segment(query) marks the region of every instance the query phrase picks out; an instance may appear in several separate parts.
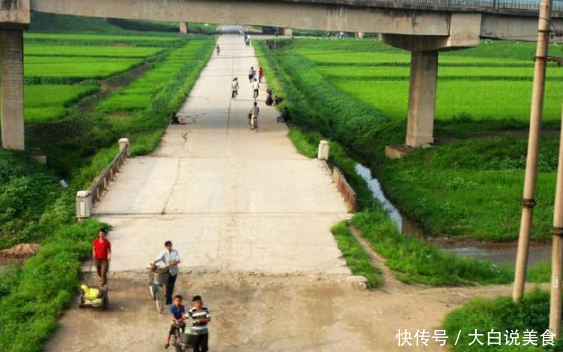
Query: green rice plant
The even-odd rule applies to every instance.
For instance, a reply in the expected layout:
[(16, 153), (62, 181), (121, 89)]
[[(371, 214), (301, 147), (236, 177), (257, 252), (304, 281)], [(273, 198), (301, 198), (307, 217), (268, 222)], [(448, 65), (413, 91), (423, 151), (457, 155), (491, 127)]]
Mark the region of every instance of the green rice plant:
[[(531, 96), (531, 81), (491, 80), (492, 79), (472, 80), (462, 78), (454, 80), (438, 80), (436, 114), (437, 119), (451, 119), (461, 115), (468, 115), (477, 120), (499, 120), (514, 119), (524, 122), (529, 120)], [(388, 80), (367, 80), (361, 81), (350, 79), (332, 79), (331, 81), (337, 88), (364, 103), (371, 106), (391, 118), (403, 119), (407, 116), (409, 80), (392, 81)], [(556, 121), (560, 119), (561, 112), (561, 96), (563, 92), (563, 84), (558, 80), (548, 80), (544, 108), (544, 121)]]
[(90, 45), (59, 45), (33, 44), (25, 44), (25, 53), (26, 57), (33, 56), (72, 57), (78, 56), (83, 57), (114, 57), (137, 58), (143, 58), (155, 55), (162, 52), (165, 48), (161, 47), (120, 46), (114, 45), (113, 46), (101, 45), (96, 46)]
[(100, 88), (95, 85), (25, 85), (25, 115), (26, 123), (30, 124), (50, 121), (62, 118), (68, 113), (70, 106), (84, 97), (97, 92)]
[(193, 56), (201, 49), (205, 42), (198, 40), (191, 40), (187, 44), (171, 53), (165, 60), (155, 65), (154, 69), (148, 72), (121, 91), (116, 92), (98, 106), (98, 111), (109, 112), (128, 112), (146, 109), (153, 99), (167, 86), (169, 77), (174, 75), (185, 66), (187, 61), (192, 59)]
[(31, 80), (37, 78), (45, 80), (52, 79), (62, 79), (68, 82), (78, 81), (86, 79), (104, 79), (120, 73), (125, 72), (142, 64), (145, 60), (141, 58), (104, 58), (103, 60), (95, 57), (58, 57), (48, 56), (44, 57), (36, 56), (25, 57), (25, 65), (24, 67), (26, 79)]
[(61, 42), (61, 41), (78, 44), (76, 42), (91, 43), (97, 43), (97, 45), (105, 43), (146, 43), (150, 42), (154, 44), (158, 44), (162, 46), (167, 46), (168, 44), (183, 39), (179, 36), (170, 36), (166, 37), (161, 34), (150, 36), (146, 35), (142, 36), (137, 33), (133, 33), (130, 35), (111, 35), (89, 34), (65, 34), (59, 33), (55, 34), (41, 33), (26, 33), (25, 38), (26, 42)]

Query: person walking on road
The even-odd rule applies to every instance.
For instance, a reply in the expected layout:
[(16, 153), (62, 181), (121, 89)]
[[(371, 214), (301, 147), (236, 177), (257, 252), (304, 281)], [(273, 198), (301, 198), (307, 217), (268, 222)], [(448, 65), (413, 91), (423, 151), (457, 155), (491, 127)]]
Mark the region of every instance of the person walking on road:
[(254, 104), (250, 111), (248, 117), (249, 115), (250, 130), (255, 130), (257, 133), (258, 127), (258, 119), (260, 111), (259, 107), (257, 106), (257, 102), (254, 102)]
[(252, 83), (256, 74), (256, 70), (255, 72), (254, 67), (251, 67), (249, 71), (249, 76), (248, 74), (249, 82)]
[(111, 243), (106, 239), (107, 231), (104, 229), (100, 229), (98, 233), (98, 238), (93, 240), (92, 249), (92, 255), (96, 269), (97, 273), (101, 280), (101, 286), (105, 286), (107, 283), (107, 276), (109, 269), (109, 262), (111, 259)]
[(218, 44), (216, 47), (216, 55), (219, 56), (220, 54), (220, 47)]
[(154, 265), (159, 262), (162, 262), (165, 266), (169, 267), (169, 277), (166, 286), (166, 304), (169, 305), (172, 303), (172, 299), (174, 288), (178, 273), (178, 265), (181, 261), (180, 255), (177, 250), (173, 249), (173, 245), (171, 241), (166, 241), (164, 244), (165, 248), (152, 264)]
[(260, 85), (257, 79), (254, 79), (253, 83), (252, 81), (253, 97), (255, 101), (258, 98), (259, 94)]
[(258, 72), (259, 78), (259, 83), (263, 83), (262, 82), (264, 76), (264, 72), (262, 67), (260, 67)]
[(235, 77), (231, 83), (232, 97), (232, 99), (236, 98), (238, 94), (239, 85), (238, 78)]

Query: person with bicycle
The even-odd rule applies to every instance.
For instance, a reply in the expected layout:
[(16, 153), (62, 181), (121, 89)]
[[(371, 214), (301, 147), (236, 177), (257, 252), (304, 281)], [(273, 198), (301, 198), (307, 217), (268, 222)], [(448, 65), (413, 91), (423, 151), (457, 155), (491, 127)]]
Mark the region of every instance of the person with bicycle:
[(184, 305), (182, 305), (183, 297), (180, 295), (176, 295), (173, 300), (173, 302), (169, 307), (170, 312), (172, 316), (172, 322), (171, 327), (169, 333), (167, 337), (167, 341), (165, 345), (165, 349), (169, 348), (171, 339), (175, 334), (178, 329), (185, 329), (186, 311)]
[(169, 275), (168, 280), (166, 286), (166, 305), (170, 305), (172, 302), (172, 297), (174, 290), (174, 288), (178, 273), (178, 265), (181, 261), (180, 255), (177, 250), (173, 249), (172, 241), (165, 241), (165, 248), (152, 264), (152, 265), (156, 265), (158, 262), (162, 262), (165, 266), (169, 268)]

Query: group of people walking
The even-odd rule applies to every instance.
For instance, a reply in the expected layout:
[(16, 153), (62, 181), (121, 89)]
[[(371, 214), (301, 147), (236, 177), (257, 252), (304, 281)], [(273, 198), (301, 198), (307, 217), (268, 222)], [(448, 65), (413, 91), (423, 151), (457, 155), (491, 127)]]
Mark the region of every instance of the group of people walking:
[[(159, 262), (168, 273), (168, 280), (166, 283), (165, 303), (168, 305), (172, 320), (170, 329), (166, 339), (165, 349), (169, 348), (171, 338), (179, 328), (185, 329), (187, 324), (191, 321), (189, 345), (190, 344), (195, 352), (208, 352), (208, 324), (211, 320), (211, 315), (209, 309), (203, 305), (203, 301), (200, 295), (193, 296), (192, 301), (192, 307), (187, 311), (183, 303), (183, 296), (178, 294), (174, 295), (175, 284), (179, 273), (178, 266), (181, 262), (180, 254), (173, 246), (171, 241), (164, 242), (164, 250), (151, 262), (149, 266), (151, 270), (155, 270)], [(99, 229), (97, 238), (92, 241), (92, 255), (94, 264), (102, 287), (107, 286), (107, 278), (112, 251), (111, 246), (111, 242), (106, 238), (107, 230)]]
[[(251, 131), (258, 131), (258, 121), (260, 114), (260, 109), (257, 100), (260, 94), (260, 90), (264, 75), (264, 71), (261, 66), (257, 72), (252, 65), (249, 70), (248, 79), (251, 85), (254, 102), (248, 114), (249, 125)], [(274, 94), (272, 89), (267, 89), (265, 103), (268, 106), (276, 106), (281, 102), (281, 98)], [(238, 95), (240, 87), (240, 82), (236, 76), (231, 83), (231, 98), (235, 99)], [(286, 123), (291, 120), (291, 116), (287, 107), (285, 107), (284, 111), (278, 116), (277, 121)]]

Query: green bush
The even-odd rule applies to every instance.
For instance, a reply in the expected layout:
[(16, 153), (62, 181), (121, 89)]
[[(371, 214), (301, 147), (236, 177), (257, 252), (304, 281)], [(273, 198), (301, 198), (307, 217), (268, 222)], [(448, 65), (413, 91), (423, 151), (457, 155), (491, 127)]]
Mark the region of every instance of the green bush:
[(60, 194), (62, 189), (56, 176), (44, 166), (36, 162), (23, 153), (16, 152), (0, 149), (0, 249), (9, 247), (21, 241), (24, 228), (30, 224), (39, 220), (45, 210)]
[(34, 257), (26, 261), (18, 277), (18, 286), (0, 301), (0, 343), (5, 351), (16, 352), (38, 351), (42, 349), (42, 345), (56, 329), (57, 319), (76, 295), (78, 286), (80, 262), (89, 254), (91, 246), (91, 240), (101, 225), (95, 220), (63, 226), (53, 233)]
[[(536, 289), (524, 296), (520, 304), (515, 304), (510, 297), (500, 297), (493, 299), (476, 298), (451, 312), (446, 316), (443, 326), (450, 337), (449, 342), (454, 352), (503, 351), (524, 351), (528, 352), (541, 351), (563, 351), (563, 344), (561, 339), (556, 340), (555, 346), (541, 346), (542, 340), (541, 336), (549, 327), (549, 293)], [(487, 334), (492, 329), (503, 334), (508, 330), (518, 330), (520, 337), (520, 345), (506, 345), (504, 335), (502, 341), (502, 345), (486, 345)], [(539, 346), (528, 345), (522, 346), (523, 331), (532, 330), (537, 332)], [(467, 335), (476, 329), (485, 335), (479, 339), (485, 344), (481, 346), (477, 343), (469, 346), (474, 338)], [(462, 331), (458, 343), (454, 346), (455, 338), (451, 341), (451, 336), (456, 336), (460, 330)]]

